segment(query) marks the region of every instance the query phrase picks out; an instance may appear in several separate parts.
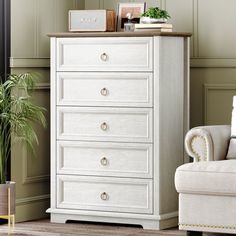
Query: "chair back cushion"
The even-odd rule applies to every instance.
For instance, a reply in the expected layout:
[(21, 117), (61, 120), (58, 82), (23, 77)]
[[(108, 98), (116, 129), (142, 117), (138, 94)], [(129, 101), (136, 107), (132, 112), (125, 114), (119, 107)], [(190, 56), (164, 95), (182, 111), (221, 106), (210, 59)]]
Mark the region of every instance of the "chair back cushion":
[(236, 159), (236, 96), (234, 96), (233, 99), (233, 106), (231, 122), (231, 137), (229, 145), (228, 152), (226, 158), (227, 159)]

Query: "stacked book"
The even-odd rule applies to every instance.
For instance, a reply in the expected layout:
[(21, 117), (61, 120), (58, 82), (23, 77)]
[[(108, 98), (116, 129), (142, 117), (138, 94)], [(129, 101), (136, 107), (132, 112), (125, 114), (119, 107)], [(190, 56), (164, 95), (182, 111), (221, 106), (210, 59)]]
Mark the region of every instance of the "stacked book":
[(140, 24), (135, 24), (135, 31), (151, 31), (168, 32), (172, 32), (173, 26), (172, 24), (164, 23), (153, 23), (149, 24), (147, 23), (144, 23)]

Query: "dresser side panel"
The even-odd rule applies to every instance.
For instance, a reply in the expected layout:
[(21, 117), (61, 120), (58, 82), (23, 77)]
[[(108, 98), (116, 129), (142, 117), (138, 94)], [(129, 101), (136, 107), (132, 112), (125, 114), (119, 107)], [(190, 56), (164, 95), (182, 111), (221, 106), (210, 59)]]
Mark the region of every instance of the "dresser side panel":
[[(186, 80), (184, 66), (185, 66), (184, 45), (184, 38), (159, 37), (159, 63), (155, 66), (154, 74), (155, 73), (154, 91), (155, 95), (154, 106), (154, 128), (155, 132), (154, 139), (154, 143), (155, 147), (154, 152), (154, 164), (156, 176), (155, 177), (155, 185), (160, 185), (153, 188), (159, 190), (154, 193), (159, 194), (159, 198), (154, 196), (155, 201), (159, 201), (153, 205), (159, 205), (159, 214), (170, 213), (176, 212), (178, 208), (178, 196), (174, 184), (174, 176), (176, 168), (183, 163), (184, 153), (184, 122), (186, 114), (185, 109), (185, 104), (184, 100), (186, 97), (184, 96)], [(154, 51), (156, 55), (158, 51)]]
[(153, 190), (153, 195), (154, 193), (153, 199), (155, 199), (153, 202), (154, 214), (159, 215), (159, 211), (160, 205), (159, 207), (160, 198), (159, 194), (160, 190), (159, 179), (160, 166), (159, 159), (159, 128), (160, 130), (159, 123), (159, 115), (160, 111), (159, 100), (159, 80), (160, 76), (159, 74), (160, 60), (159, 47), (160, 41), (160, 37), (154, 37), (154, 43), (153, 48), (154, 46), (153, 55), (154, 70), (153, 79), (154, 79), (153, 84), (153, 126), (154, 130), (153, 139), (153, 180), (154, 178), (153, 185), (154, 183)]
[(55, 208), (56, 206), (56, 42), (57, 38), (51, 38), (51, 70), (50, 83), (51, 89), (50, 98), (51, 102), (50, 107), (51, 105), (50, 112), (50, 119), (51, 139), (51, 189), (51, 208)]

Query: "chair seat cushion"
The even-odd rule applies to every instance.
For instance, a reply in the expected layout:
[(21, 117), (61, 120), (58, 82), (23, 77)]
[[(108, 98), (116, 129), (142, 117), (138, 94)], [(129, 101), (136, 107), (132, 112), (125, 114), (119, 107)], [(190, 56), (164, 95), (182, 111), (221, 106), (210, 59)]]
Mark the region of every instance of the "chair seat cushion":
[(236, 195), (236, 160), (225, 160), (221, 161), (199, 162), (185, 164), (177, 168), (175, 176), (175, 182), (176, 188), (179, 193), (192, 193), (216, 195)]

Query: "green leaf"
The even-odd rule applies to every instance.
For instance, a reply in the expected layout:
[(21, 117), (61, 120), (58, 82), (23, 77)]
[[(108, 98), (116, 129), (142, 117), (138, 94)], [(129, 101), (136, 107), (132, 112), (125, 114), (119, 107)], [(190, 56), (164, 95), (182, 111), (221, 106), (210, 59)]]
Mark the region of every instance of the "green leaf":
[(166, 10), (162, 10), (157, 7), (152, 7), (150, 8), (141, 15), (141, 16), (153, 18), (160, 19), (160, 18), (164, 19), (168, 19), (171, 18), (169, 14)]
[(31, 97), (35, 87), (36, 83), (37, 74), (27, 73), (24, 74), (18, 74), (20, 75), (13, 74), (9, 76), (8, 80), (3, 83), (0, 80), (0, 183), (5, 183), (6, 178), (5, 176), (7, 164), (7, 159), (9, 155), (11, 147), (11, 137), (13, 137), (12, 143), (21, 142), (27, 144), (34, 154), (35, 153), (34, 148), (35, 144), (38, 144), (38, 138), (33, 126), (36, 122), (46, 128), (46, 119), (44, 114), (46, 111), (46, 109), (33, 103)]

